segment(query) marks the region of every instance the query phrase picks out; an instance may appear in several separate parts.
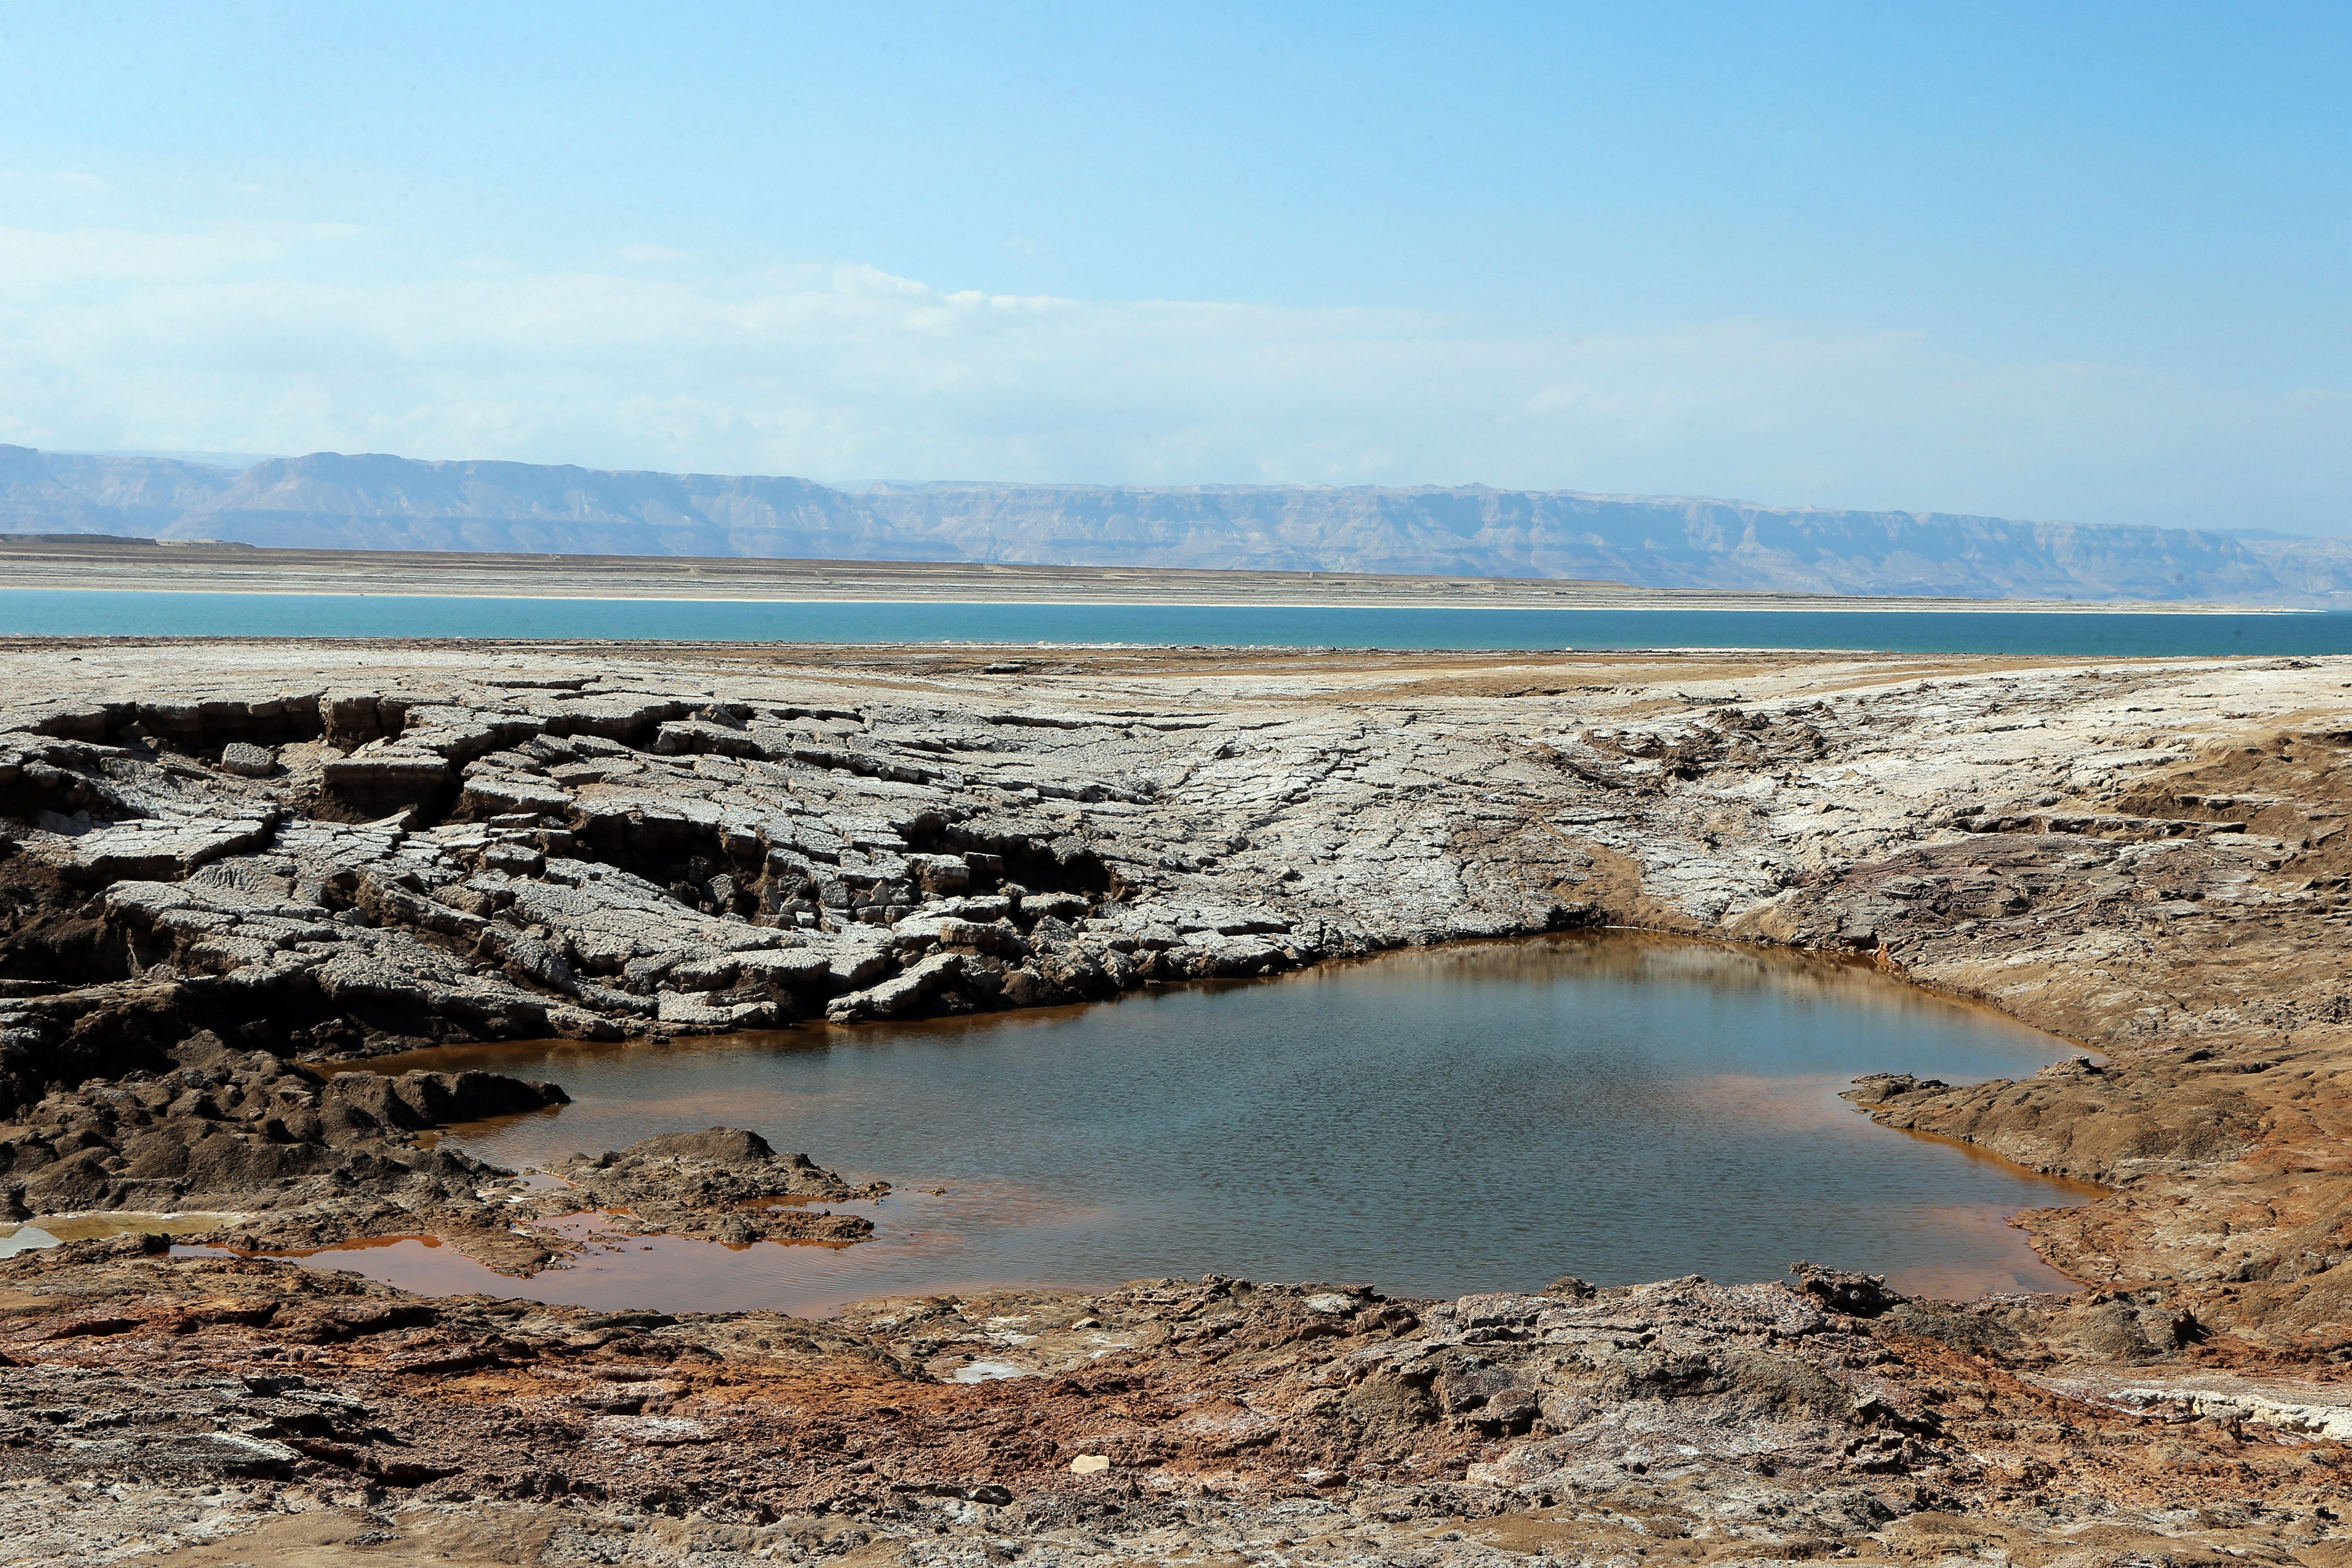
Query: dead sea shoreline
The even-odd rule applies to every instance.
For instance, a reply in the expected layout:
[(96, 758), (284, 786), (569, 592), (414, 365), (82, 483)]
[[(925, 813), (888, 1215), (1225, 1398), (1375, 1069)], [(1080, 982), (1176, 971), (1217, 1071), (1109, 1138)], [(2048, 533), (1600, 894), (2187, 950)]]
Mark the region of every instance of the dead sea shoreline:
[[(1839, 655), (1218, 654), (1025, 650), (1010, 682), (984, 651), (173, 644), (168, 677), (135, 642), (0, 646), (5, 1063), (17, 1087), (9, 1142), (26, 1195), (268, 1193), (278, 1226), (346, 1236), (424, 1218), (456, 1245), (511, 1247), (511, 1190), (414, 1137), (494, 1097), (548, 1091), (473, 1074), (330, 1095), (300, 1059), (537, 1032), (594, 1037), (1076, 1002), (1157, 980), (1271, 972), (1387, 946), (1578, 925), (1631, 925), (1853, 953), (2105, 1052), (2010, 1085), (1875, 1079), (1872, 1114), (2113, 1192), (2032, 1222), (2042, 1254), (2099, 1288), (2068, 1298), (1938, 1307), (1817, 1272), (1799, 1290), (1696, 1283), (1427, 1302), (1212, 1279), (1087, 1296), (1017, 1291), (872, 1308), (819, 1326), (753, 1313), (674, 1319), (412, 1297), (262, 1260), (170, 1259), (139, 1240), (77, 1243), (0, 1265), (0, 1347), (58, 1411), (134, 1398), (180, 1413), (123, 1436), (72, 1414), (9, 1438), (33, 1500), (100, 1475), (123, 1521), (193, 1509), (192, 1465), (238, 1491), (223, 1532), (265, 1530), (289, 1499), (434, 1540), (458, 1527), (622, 1533), (646, 1562), (687, 1547), (628, 1519), (725, 1522), (737, 1553), (1052, 1552), (1086, 1558), (1313, 1538), (1317, 1551), (1455, 1561), (1536, 1549), (1612, 1562), (1664, 1528), (1752, 1559), (1837, 1550), (1906, 1561), (1960, 1537), (2033, 1557), (2096, 1527), (2137, 1551), (2317, 1551), (2337, 1496), (2344, 1263), (2341, 1063), (2352, 1020), (2337, 960), (2351, 659), (2041, 660)], [(696, 1193), (825, 1187), (831, 1173), (738, 1146), (650, 1151), (617, 1176), (697, 1224)], [(960, 1353), (1031, 1374), (956, 1385), (923, 1369)], [(332, 1415), (348, 1398), (407, 1456)]]
[(1048, 565), (1014, 563), (804, 560), (749, 557), (605, 556), (315, 549), (138, 539), (96, 534), (0, 534), (0, 588), (185, 593), (352, 594), (394, 596), (490, 595), (501, 597), (845, 604), (993, 603), (1247, 607), (1698, 609), (2185, 614), (2303, 614), (2280, 607), (2200, 604), (1865, 596), (1635, 587), (1610, 581)]
[[(0, 584), (0, 587), (25, 592), (112, 592), (186, 595), (258, 594), (362, 598), (490, 597), (520, 601), (578, 601), (616, 604), (699, 604), (720, 600), (750, 604), (971, 606), (1003, 604), (1050, 607), (1116, 605), (1137, 608), (1481, 610), (1582, 609), (1619, 611), (1727, 610), (1765, 613), (1833, 613), (2228, 616), (2316, 616), (2332, 612), (2298, 606), (2132, 601), (1966, 600), (1740, 595), (1693, 591), (1688, 603), (1655, 599), (1643, 589), (1559, 603), (1494, 604), (1440, 597), (1229, 598), (997, 595), (901, 597), (833, 594), (813, 589), (802, 595), (690, 595), (509, 592), (499, 586), (360, 590), (325, 585), (324, 580), (297, 580), (293, 585), (194, 585), (140, 581), (135, 586), (78, 582)], [(944, 646), (1015, 647), (1032, 646), (971, 637)], [(1041, 645), (1074, 648), (1123, 647), (1127, 644), (1073, 641)], [(179, 641), (238, 641), (234, 636), (187, 636)], [(0, 634), (41, 638), (58, 634)]]

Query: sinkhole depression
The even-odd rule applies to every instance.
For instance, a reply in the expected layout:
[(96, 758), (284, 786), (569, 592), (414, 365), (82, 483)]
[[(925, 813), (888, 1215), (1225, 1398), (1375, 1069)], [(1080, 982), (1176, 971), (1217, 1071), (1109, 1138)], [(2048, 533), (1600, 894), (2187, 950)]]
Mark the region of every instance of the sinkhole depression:
[(838, 1206), (873, 1218), (876, 1239), (845, 1247), (608, 1236), (588, 1216), (558, 1226), (578, 1247), (566, 1264), (518, 1282), (424, 1240), (369, 1243), (313, 1259), (429, 1290), (481, 1289), (604, 1307), (819, 1312), (855, 1300), (1020, 1282), (1093, 1287), (1168, 1274), (1366, 1282), (1396, 1295), (1536, 1289), (1564, 1274), (1607, 1285), (1696, 1273), (1725, 1281), (1776, 1278), (1793, 1258), (1886, 1273), (1900, 1289), (1947, 1296), (2066, 1287), (2006, 1221), (2019, 1210), (2084, 1202), (2093, 1189), (2040, 1176), (1971, 1149), (1877, 1127), (1838, 1097), (1859, 1073), (1896, 1070), (1960, 1081), (2027, 1075), (2074, 1048), (1992, 1011), (1931, 995), (1860, 965), (1775, 951), (1601, 932), (1408, 950), (1263, 981), (1160, 989), (1101, 1005), (904, 1025), (828, 1027), (606, 1046), (563, 1041), (445, 1049), (369, 1063), (374, 1068), (479, 1067), (561, 1081), (573, 1099), (559, 1110), (453, 1129), (449, 1138), (478, 1156), (519, 1169), (717, 1123), (746, 1127), (852, 1177), (891, 1182), (889, 1197)]

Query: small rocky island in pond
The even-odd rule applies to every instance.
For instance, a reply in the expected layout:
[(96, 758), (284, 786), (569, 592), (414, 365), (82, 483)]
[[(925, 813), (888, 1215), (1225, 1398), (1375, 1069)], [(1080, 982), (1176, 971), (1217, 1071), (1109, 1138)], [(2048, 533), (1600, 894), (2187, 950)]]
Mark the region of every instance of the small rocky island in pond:
[[(0, 1265), (1, 1512), (25, 1561), (105, 1561), (219, 1542), (226, 1561), (690, 1562), (1356, 1558), (1435, 1563), (1539, 1553), (1589, 1560), (2332, 1561), (2352, 1423), (2340, 1074), (2352, 1054), (2345, 963), (2352, 660), (2065, 662), (1848, 657), (559, 648), (89, 642), (0, 652), (0, 1197), (11, 1220), (120, 1214), (121, 1235), (18, 1251)], [(561, 1086), (481, 1072), (373, 1072), (369, 1059), (434, 1045), (557, 1037), (599, 1041), (1052, 1006), (1168, 983), (1263, 974), (1405, 944), (1610, 923), (1823, 950), (1992, 1005), (2099, 1051), (2023, 1080), (1955, 1088), (1886, 1067), (1851, 1092), (1873, 1117), (2110, 1189), (2088, 1205), (2021, 1216), (2039, 1251), (2082, 1289), (1953, 1304), (1906, 1299), (1866, 1273), (1801, 1263), (1783, 1284), (1662, 1283), (1401, 1301), (1366, 1285), (1150, 1280), (1098, 1294), (1009, 1288), (868, 1303), (818, 1322), (763, 1311), (674, 1315), (409, 1293), (263, 1253), (420, 1237), (519, 1278), (563, 1263), (567, 1235), (534, 1223), (590, 1210), (620, 1233), (865, 1245), (876, 1220), (833, 1207), (878, 1196), (710, 1107), (710, 1126), (513, 1173), (444, 1143), (444, 1128), (562, 1104)]]

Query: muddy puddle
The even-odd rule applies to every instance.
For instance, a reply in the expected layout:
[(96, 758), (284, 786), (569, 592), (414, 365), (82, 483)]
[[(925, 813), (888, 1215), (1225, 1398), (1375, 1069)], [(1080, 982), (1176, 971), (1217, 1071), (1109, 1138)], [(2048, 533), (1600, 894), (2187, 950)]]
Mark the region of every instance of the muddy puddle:
[(1990, 1011), (1933, 998), (1859, 965), (1696, 942), (1608, 934), (1422, 949), (1264, 982), (1148, 993), (1098, 1006), (903, 1026), (809, 1029), (635, 1045), (531, 1044), (437, 1051), (370, 1064), (386, 1070), (479, 1067), (561, 1081), (573, 1102), (551, 1111), (452, 1130), (451, 1142), (516, 1168), (715, 1124), (749, 1127), (850, 1177), (892, 1182), (888, 1198), (835, 1207), (872, 1217), (877, 1238), (852, 1247), (718, 1244), (598, 1233), (593, 1215), (562, 1223), (582, 1248), (568, 1266), (512, 1280), (422, 1238), (314, 1255), (314, 1261), (432, 1291), (481, 1290), (611, 1308), (824, 1311), (855, 1300), (1020, 1282), (1083, 1286), (1215, 1271), (1268, 1279), (1370, 1282), (1396, 1294), (1537, 1288), (1565, 1273), (1611, 1284), (1696, 1273), (1724, 1281), (1779, 1278), (1792, 1258), (1887, 1273), (1899, 1287), (1947, 1297), (2066, 1287), (2007, 1222), (2019, 1210), (2086, 1202), (2093, 1189), (2045, 1179), (1971, 1149), (1875, 1127), (1836, 1096), (1860, 1072), (1892, 1069), (1961, 1081), (2029, 1074), (2074, 1049)]

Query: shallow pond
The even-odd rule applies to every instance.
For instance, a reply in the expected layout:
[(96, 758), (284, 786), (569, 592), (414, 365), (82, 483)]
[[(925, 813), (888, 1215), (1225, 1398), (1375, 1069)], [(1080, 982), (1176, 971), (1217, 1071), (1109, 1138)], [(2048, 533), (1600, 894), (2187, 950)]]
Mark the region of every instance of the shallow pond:
[(609, 1237), (568, 1268), (514, 1282), (421, 1240), (378, 1244), (318, 1259), (426, 1289), (484, 1289), (595, 1306), (822, 1310), (859, 1298), (1018, 1282), (1084, 1285), (1216, 1271), (1269, 1279), (1370, 1282), (1397, 1294), (1537, 1288), (1565, 1273), (1608, 1284), (1696, 1273), (1727, 1281), (1779, 1278), (1793, 1258), (1887, 1273), (1903, 1287), (1940, 1296), (2064, 1286), (2005, 1221), (2019, 1209), (2084, 1202), (2091, 1189), (2050, 1181), (1961, 1146), (1877, 1128), (1836, 1096), (1860, 1072), (1897, 1069), (1958, 1081), (2029, 1074), (2073, 1048), (1987, 1010), (1945, 1002), (1856, 965), (1709, 944), (1606, 934), (1420, 949), (1262, 982), (1146, 993), (1104, 1005), (905, 1026), (824, 1028), (616, 1047), (560, 1042), (426, 1052), (372, 1066), (492, 1068), (562, 1082), (574, 1102), (556, 1110), (455, 1130), (451, 1141), (490, 1161), (519, 1167), (710, 1124), (748, 1126), (851, 1177), (895, 1183), (888, 1199), (836, 1206), (873, 1216), (878, 1238), (849, 1248)]
[(230, 1213), (106, 1211), (43, 1215), (37, 1222), (18, 1223), (0, 1222), (0, 1258), (69, 1242), (137, 1234), (182, 1235), (213, 1230), (240, 1216)]

